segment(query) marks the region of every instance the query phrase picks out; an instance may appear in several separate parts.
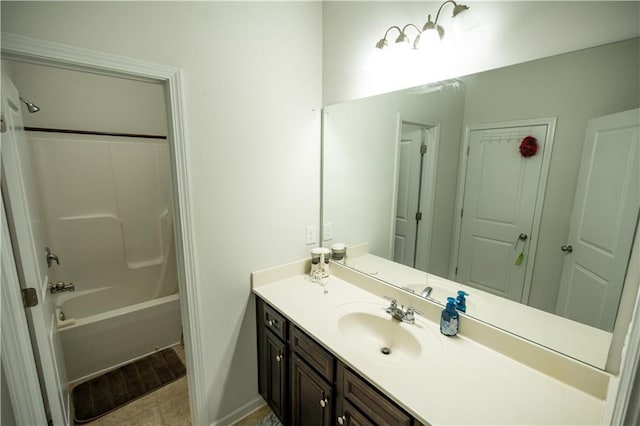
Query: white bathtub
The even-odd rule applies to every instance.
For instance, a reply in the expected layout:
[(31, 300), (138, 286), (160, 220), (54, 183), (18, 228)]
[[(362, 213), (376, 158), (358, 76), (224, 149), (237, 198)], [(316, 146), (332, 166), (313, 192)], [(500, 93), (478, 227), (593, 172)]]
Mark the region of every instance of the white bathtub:
[(96, 375), (101, 372), (109, 370), (163, 348), (179, 343), (181, 338), (181, 324), (179, 300), (178, 294), (168, 296), (123, 307), (126, 298), (121, 296), (114, 288), (105, 287), (100, 289), (68, 293), (58, 299), (57, 313), (63, 312), (67, 320), (58, 322), (68, 378), (70, 382), (76, 382)]

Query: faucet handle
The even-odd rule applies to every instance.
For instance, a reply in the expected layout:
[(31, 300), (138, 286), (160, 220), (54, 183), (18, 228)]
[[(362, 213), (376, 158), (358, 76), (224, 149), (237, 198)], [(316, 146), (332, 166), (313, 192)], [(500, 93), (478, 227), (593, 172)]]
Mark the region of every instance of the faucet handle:
[(421, 314), (422, 316), (423, 312), (411, 306), (408, 306), (406, 312), (407, 314), (412, 313), (410, 314), (416, 313)]
[(405, 312), (404, 317), (404, 321), (410, 323), (414, 323), (415, 320), (414, 313), (423, 314), (423, 312), (411, 306), (409, 306)]

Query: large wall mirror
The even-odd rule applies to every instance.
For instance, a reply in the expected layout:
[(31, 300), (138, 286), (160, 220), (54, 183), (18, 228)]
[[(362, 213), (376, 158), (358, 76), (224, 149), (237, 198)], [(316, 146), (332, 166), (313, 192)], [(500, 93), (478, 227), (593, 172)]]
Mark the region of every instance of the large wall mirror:
[[(604, 369), (615, 329), (630, 318), (617, 315), (625, 301), (635, 301), (637, 282), (632, 289), (623, 286), (638, 223), (640, 204), (640, 187), (638, 126), (640, 101), (640, 39), (633, 39), (327, 107), (323, 117), (323, 226), (331, 226), (331, 240), (324, 241), (325, 247), (340, 241), (348, 246), (346, 265), (413, 292), (426, 295), (441, 304), (460, 289), (468, 293), (467, 314)], [(579, 334), (583, 341), (572, 340)]]

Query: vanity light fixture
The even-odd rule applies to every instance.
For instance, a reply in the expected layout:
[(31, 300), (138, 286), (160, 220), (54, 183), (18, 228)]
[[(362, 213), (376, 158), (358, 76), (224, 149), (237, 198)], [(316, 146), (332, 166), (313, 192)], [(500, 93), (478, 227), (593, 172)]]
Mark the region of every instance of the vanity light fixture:
[[(391, 30), (395, 30), (399, 32), (398, 36), (395, 40), (394, 48), (398, 47), (403, 48), (409, 47), (415, 50), (427, 48), (430, 45), (437, 44), (443, 38), (445, 33), (444, 29), (438, 22), (441, 12), (444, 6), (450, 3), (454, 6), (452, 18), (469, 9), (469, 6), (459, 4), (452, 0), (448, 0), (443, 3), (439, 7), (434, 21), (431, 20), (431, 14), (428, 15), (427, 21), (424, 25), (421, 32), (414, 24), (407, 24), (401, 29), (397, 26), (392, 26), (387, 29), (383, 37), (376, 43), (375, 48), (384, 51), (389, 48), (389, 44), (387, 40), (388, 35)], [(412, 42), (406, 32), (408, 28), (413, 28), (418, 32)]]

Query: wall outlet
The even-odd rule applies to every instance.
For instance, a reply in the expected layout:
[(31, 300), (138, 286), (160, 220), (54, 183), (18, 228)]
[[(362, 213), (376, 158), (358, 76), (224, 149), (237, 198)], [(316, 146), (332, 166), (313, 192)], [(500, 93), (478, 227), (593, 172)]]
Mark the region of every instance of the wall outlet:
[(323, 241), (331, 240), (333, 238), (333, 234), (332, 223), (328, 222), (323, 224)]
[(307, 226), (305, 230), (305, 242), (307, 245), (316, 243), (317, 239), (317, 233), (316, 226), (311, 225), (313, 226)]

